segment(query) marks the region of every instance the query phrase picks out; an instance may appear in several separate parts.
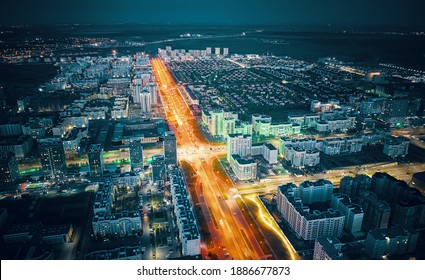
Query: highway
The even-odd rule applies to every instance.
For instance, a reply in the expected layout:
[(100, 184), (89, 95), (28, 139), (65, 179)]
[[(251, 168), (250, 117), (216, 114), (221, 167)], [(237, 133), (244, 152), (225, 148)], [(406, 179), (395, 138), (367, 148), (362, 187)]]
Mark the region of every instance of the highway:
[(210, 144), (204, 137), (200, 128), (182, 96), (172, 77), (160, 59), (152, 59), (151, 62), (158, 86), (162, 103), (165, 109), (166, 118), (176, 135), (180, 160), (184, 159), (193, 167), (202, 185), (202, 193), (198, 185), (197, 193), (212, 239), (214, 248), (210, 250), (203, 244), (202, 256), (207, 256), (209, 252), (217, 255), (219, 259), (263, 259), (268, 258), (264, 254), (257, 239), (251, 230), (234, 198), (228, 195), (228, 191), (235, 186), (225, 173), (214, 168), (214, 163), (217, 163), (217, 158), (225, 153), (223, 145)]

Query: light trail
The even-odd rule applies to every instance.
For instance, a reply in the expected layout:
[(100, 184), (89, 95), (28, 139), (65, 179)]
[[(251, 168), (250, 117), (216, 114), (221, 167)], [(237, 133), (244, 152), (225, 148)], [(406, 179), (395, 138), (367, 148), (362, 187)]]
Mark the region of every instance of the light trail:
[(258, 202), (258, 197), (255, 195), (252, 195), (245, 197), (254, 203), (258, 208), (258, 215), (263, 223), (278, 236), (284, 245), (284, 247), (288, 249), (287, 252), (289, 253), (291, 260), (299, 260), (300, 258), (296, 251), (290, 242), (284, 234), (273, 218), (270, 215), (264, 208), (264, 206), (262, 203)]

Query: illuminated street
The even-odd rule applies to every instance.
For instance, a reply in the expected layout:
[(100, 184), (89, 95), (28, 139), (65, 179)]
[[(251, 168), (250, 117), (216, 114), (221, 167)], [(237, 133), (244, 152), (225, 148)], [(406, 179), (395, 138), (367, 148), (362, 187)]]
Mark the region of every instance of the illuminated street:
[[(221, 259), (229, 258), (242, 259), (261, 259), (265, 258), (258, 241), (255, 237), (243, 216), (233, 197), (228, 196), (227, 191), (234, 187), (230, 179), (222, 172), (214, 171), (214, 159), (225, 154), (223, 145), (211, 145), (204, 139), (199, 127), (182, 97), (170, 74), (160, 59), (151, 60), (156, 78), (159, 85), (161, 99), (165, 109), (167, 119), (177, 136), (178, 147), (180, 159), (188, 161), (195, 170), (202, 183), (202, 193), (198, 192), (199, 199), (202, 203), (202, 209), (208, 225), (214, 245), (214, 249), (210, 251)], [(207, 255), (206, 246), (203, 246), (203, 255)]]

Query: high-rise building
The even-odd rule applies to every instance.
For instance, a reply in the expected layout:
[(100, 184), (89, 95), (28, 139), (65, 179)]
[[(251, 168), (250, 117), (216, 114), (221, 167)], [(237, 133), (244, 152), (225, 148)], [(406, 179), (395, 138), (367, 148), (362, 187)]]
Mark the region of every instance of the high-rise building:
[(165, 134), (163, 145), (165, 161), (166, 165), (177, 165), (177, 144), (176, 137), (173, 131), (167, 131)]
[(365, 252), (371, 257), (377, 259), (381, 259), (387, 256), (398, 255), (409, 253), (414, 251), (418, 242), (419, 234), (415, 229), (406, 227), (399, 226), (389, 229), (374, 229), (369, 232), (365, 241)]
[(310, 204), (318, 202), (325, 202), (330, 200), (332, 195), (333, 189), (333, 184), (329, 181), (324, 179), (320, 179), (316, 181), (305, 181), (300, 184), (298, 191), (298, 195), (304, 204)]
[(326, 211), (312, 210), (306, 205), (304, 205), (298, 194), (298, 189), (296, 185), (292, 183), (289, 183), (278, 187), (277, 198), (277, 205), (278, 209), (297, 236), (305, 240), (314, 240), (321, 237), (338, 237), (342, 235), (345, 221), (345, 216), (340, 211), (330, 208)]
[(409, 103), (407, 98), (389, 98), (384, 101), (384, 105), (381, 112), (381, 116), (384, 121), (391, 124), (399, 124), (399, 123), (403, 124), (405, 120), (408, 115)]
[(391, 211), (390, 205), (386, 202), (377, 198), (376, 194), (372, 192), (366, 192), (363, 197), (362, 202), (361, 200), (361, 205), (364, 211), (363, 227), (366, 229), (382, 228), (386, 228), (388, 227)]
[(365, 191), (369, 190), (371, 182), (371, 178), (369, 176), (362, 174), (360, 174), (355, 177), (347, 176), (343, 177), (340, 182), (340, 193), (347, 195), (349, 197), (354, 200), (359, 199), (361, 195), (365, 193)]
[(207, 56), (212, 54), (212, 48), (211, 47), (207, 47), (206, 50), (206, 54)]
[(18, 166), (15, 155), (13, 152), (8, 152), (6, 153), (0, 153), (0, 189), (3, 190), (13, 190), (16, 181), (19, 177), (19, 173)]
[(48, 138), (44, 139), (37, 140), (39, 141), (39, 148), (41, 160), (42, 167), (45, 171), (50, 173), (50, 176), (57, 178), (60, 178), (64, 176), (66, 172), (66, 161), (64, 149), (62, 141), (60, 138)]
[(343, 194), (333, 194), (331, 201), (331, 206), (332, 208), (340, 211), (345, 217), (345, 223), (344, 227), (347, 232), (354, 234), (361, 231), (362, 224), (364, 215), (363, 209), (359, 205), (352, 203), (350, 198)]
[(150, 93), (151, 104), (153, 105), (157, 104), (157, 90), (154, 82), (149, 82), (147, 85), (147, 87)]
[(257, 175), (257, 165), (256, 161), (251, 158), (247, 159), (245, 159), (241, 158), (238, 154), (232, 154), (229, 160), (229, 163), (232, 170), (235, 174), (238, 179), (241, 180), (252, 180), (256, 179)]
[(193, 213), (191, 201), (189, 200), (187, 188), (183, 174), (180, 169), (176, 169), (170, 170), (170, 191), (177, 210), (175, 213), (176, 214), (177, 226), (179, 230), (179, 235), (182, 245), (182, 252), (184, 256), (192, 256), (201, 254), (200, 235), (195, 216)]
[(409, 147), (410, 141), (408, 138), (402, 137), (396, 137), (390, 136), (385, 139), (383, 153), (391, 157), (403, 157), (407, 155)]
[(147, 113), (151, 112), (151, 93), (147, 90), (142, 90), (140, 93), (140, 100), (141, 112), (143, 113)]
[(142, 141), (138, 138), (131, 140), (129, 146), (130, 161), (131, 171), (141, 171), (143, 168), (143, 148), (141, 142)]
[(209, 126), (209, 130), (212, 136), (219, 136), (223, 134), (224, 118), (224, 112), (219, 110), (215, 110), (211, 112), (210, 111), (211, 117), (211, 125)]
[(223, 48), (223, 54), (224, 56), (228, 56), (229, 54), (229, 49), (227, 48)]
[(152, 156), (152, 164), (151, 162), (152, 168), (152, 181), (155, 183), (164, 183), (166, 179), (166, 167), (165, 162), (164, 155), (157, 154)]
[(234, 154), (238, 155), (243, 158), (251, 156), (252, 142), (252, 137), (249, 135), (233, 134), (229, 134), (227, 140), (227, 159), (230, 160), (231, 156), (232, 155)]
[(215, 55), (220, 55), (220, 49), (221, 48), (217, 47), (215, 49)]
[(223, 136), (226, 140), (228, 136), (230, 134), (234, 134), (235, 132), (236, 121), (234, 118), (228, 117), (223, 119)]
[(341, 252), (341, 251), (343, 244), (340, 240), (334, 237), (321, 237), (317, 239), (316, 238), (315, 243), (313, 256), (313, 260), (347, 260), (349, 259), (347, 255)]
[(102, 153), (102, 149), (101, 144), (91, 144), (89, 148), (88, 154), (89, 168), (90, 172), (90, 176), (94, 178), (99, 178), (103, 176), (104, 166), (104, 161)]

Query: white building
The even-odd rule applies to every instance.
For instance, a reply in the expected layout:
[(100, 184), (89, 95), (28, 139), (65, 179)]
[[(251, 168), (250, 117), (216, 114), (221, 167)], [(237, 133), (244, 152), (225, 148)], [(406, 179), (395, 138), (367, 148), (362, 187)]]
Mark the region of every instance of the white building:
[(322, 237), (315, 240), (315, 243), (313, 255), (313, 260), (349, 260), (348, 256), (343, 253), (341, 253), (342, 243), (340, 240), (334, 237)]
[(114, 186), (123, 187), (134, 187), (139, 186), (141, 182), (139, 173), (131, 172), (124, 172), (126, 173), (114, 174), (112, 176), (112, 182)]
[(231, 155), (236, 154), (243, 158), (251, 156), (252, 142), (252, 137), (249, 135), (233, 134), (229, 134), (227, 140), (227, 159), (230, 160)]
[(364, 143), (363, 137), (347, 137), (345, 138), (330, 138), (323, 140), (323, 145), (321, 146), (321, 150), (324, 154), (329, 155), (338, 155), (342, 153), (354, 153), (359, 152), (362, 150), (363, 146), (363, 141)]
[(410, 141), (408, 138), (400, 137), (394, 137), (390, 136), (385, 139), (383, 153), (391, 157), (403, 157), (407, 155), (409, 147)]
[(151, 95), (149, 91), (147, 90), (143, 90), (139, 92), (140, 98), (139, 97), (141, 109), (142, 113), (147, 113), (151, 112)]
[(307, 167), (305, 166), (310, 166), (310, 167), (318, 165), (320, 162), (320, 154), (319, 150), (316, 149), (312, 150), (308, 150), (288, 144), (288, 145), (284, 146), (284, 151), (285, 159), (290, 162), (293, 167), (302, 168)]
[(252, 159), (244, 159), (240, 157), (240, 156), (236, 154), (232, 154), (230, 157), (229, 162), (231, 168), (234, 173), (239, 180), (252, 180), (256, 179), (257, 175), (257, 163)]
[[(233, 118), (235, 121), (238, 120), (238, 115), (231, 112), (227, 112), (222, 110), (215, 110), (208, 112), (208, 114), (204, 113), (203, 114), (203, 121), (205, 121), (208, 126), (209, 133), (213, 136), (223, 136), (225, 132), (224, 130), (224, 120), (226, 119)], [(227, 129), (226, 133), (228, 133)]]
[(344, 226), (345, 218), (340, 212), (331, 208), (326, 211), (312, 210), (307, 206), (304, 205), (302, 201), (298, 196), (297, 191), (297, 186), (292, 183), (290, 183), (278, 187), (277, 202), (278, 209), (284, 218), (297, 235), (299, 237), (305, 240), (313, 240), (322, 237), (338, 237), (342, 235)]
[(281, 138), (280, 139), (280, 144), (279, 151), (282, 155), (286, 157), (284, 147), (289, 145), (293, 147), (299, 148), (305, 150), (314, 150), (318, 148), (319, 144), (317, 140), (313, 138), (297, 138), (283, 137)]
[[(257, 129), (257, 124), (258, 122), (262, 122), (264, 124), (268, 123), (269, 124), (270, 124), (272, 120), (271, 116), (266, 115), (254, 114), (252, 116), (252, 123), (253, 131), (257, 133), (258, 134), (260, 134), (258, 130)], [(265, 133), (264, 131), (262, 135), (266, 134)]]
[(110, 235), (119, 237), (130, 236), (140, 232), (142, 228), (140, 213), (135, 211), (121, 211), (112, 215), (110, 214), (99, 214), (94, 216), (92, 221), (93, 231), (94, 236), (108, 236)]
[(260, 143), (252, 145), (251, 154), (253, 156), (261, 156), (270, 164), (276, 164), (278, 160), (278, 151), (272, 144), (268, 143)]

